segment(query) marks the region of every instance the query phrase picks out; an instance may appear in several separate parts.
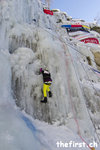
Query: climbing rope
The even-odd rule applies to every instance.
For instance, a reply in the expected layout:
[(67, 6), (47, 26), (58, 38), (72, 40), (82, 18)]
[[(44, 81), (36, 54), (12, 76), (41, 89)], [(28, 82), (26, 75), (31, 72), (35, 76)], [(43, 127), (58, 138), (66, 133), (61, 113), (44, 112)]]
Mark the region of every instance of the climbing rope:
[[(88, 113), (93, 124), (95, 130), (95, 132), (100, 143), (100, 139), (95, 127), (95, 125), (93, 120), (90, 114), (89, 111), (88, 111)], [(89, 81), (89, 77), (86, 71), (85, 71), (85, 69), (83, 65), (80, 61), (81, 65), (87, 76)], [(90, 81), (91, 85), (97, 94), (97, 91), (92, 82)], [(95, 98), (95, 97), (94, 98)], [(88, 110), (88, 109), (87, 109)]]
[[(90, 113), (89, 113), (89, 110), (87, 109), (90, 118), (90, 117), (91, 121), (95, 130), (96, 135), (100, 143), (100, 139), (96, 130), (93, 119), (91, 117)], [(79, 61), (87, 76), (89, 81), (89, 77), (86, 71), (85, 71), (85, 69), (82, 63)], [(79, 81), (79, 79), (78, 82), (79, 82), (79, 85), (83, 95), (84, 96), (83, 91)], [(98, 91), (96, 91), (95, 87), (94, 87), (94, 85), (92, 84), (92, 82), (90, 82), (93, 88), (96, 92)], [(78, 60), (79, 60), (79, 57)], [(86, 103), (85, 103), (86, 104)], [(87, 106), (87, 105), (86, 105)]]
[[(77, 127), (79, 136), (82, 141), (88, 146), (89, 149), (91, 149), (91, 150), (95, 150), (95, 148), (94, 147), (90, 147), (89, 144), (85, 141), (81, 135), (79, 124), (74, 112), (74, 106), (73, 106), (72, 97), (71, 97), (70, 84), (68, 79), (68, 89), (69, 89), (69, 95), (70, 95), (71, 105), (72, 106), (72, 112), (73, 112), (74, 120), (75, 120)], [(63, 43), (63, 45), (70, 46), (72, 48), (72, 50), (77, 51), (79, 53), (84, 56), (87, 57), (86, 55), (85, 55), (76, 49), (75, 47), (73, 47), (70, 43), (67, 42), (67, 44), (65, 43), (65, 41), (62, 40), (62, 39), (59, 40)], [(58, 36), (57, 36), (49, 32), (48, 30), (45, 29), (44, 27), (41, 26), (41, 25), (39, 25), (44, 31), (48, 32), (50, 34), (55, 37), (56, 39), (59, 39)], [(96, 62), (95, 61), (91, 59), (91, 61)], [(65, 47), (65, 46), (64, 46)], [(65, 48), (64, 48), (65, 49)], [(67, 55), (66, 55), (67, 56)], [(71, 55), (70, 56), (71, 56)]]
[[(81, 140), (86, 144), (89, 149), (94, 150), (96, 149), (94, 147), (90, 147), (89, 145), (84, 139), (81, 135), (79, 123), (75, 114), (75, 111), (72, 99), (71, 94), (71, 90), (70, 92), (71, 87), (70, 86), (70, 81), (69, 83), (70, 79), (69, 81), (69, 75), (67, 75), (68, 81), (68, 87), (70, 99), (72, 111), (75, 123), (76, 123), (78, 134)], [(66, 56), (66, 63), (67, 69), (68, 67), (67, 54)], [(64, 50), (66, 50), (65, 47), (64, 43), (63, 46)], [(69, 53), (70, 55), (69, 56), (71, 57), (70, 51)], [(72, 63), (74, 67), (73, 60), (72, 62)], [(62, 42), (62, 39), (59, 40)], [(75, 66), (74, 69), (75, 70)], [(75, 76), (77, 77), (77, 75)], [(71, 59), (72, 61), (72, 58)], [(77, 72), (75, 72), (75, 73), (76, 73)], [(78, 80), (79, 79), (77, 79), (77, 80)]]
[[(82, 62), (81, 62), (79, 58), (78, 58), (79, 62), (81, 65), (85, 73), (88, 78), (88, 79), (90, 82), (92, 86), (96, 93), (97, 93), (97, 91), (93, 84), (89, 78), (88, 74), (85, 69)], [(93, 72), (94, 73), (93, 69), (95, 68), (89, 67)], [(76, 56), (78, 57), (78, 55)], [(98, 72), (99, 72), (99, 71), (98, 70)]]
[(99, 78), (100, 76), (100, 71), (96, 69), (95, 69), (89, 65), (84, 63), (80, 61), (81, 64), (85, 65), (88, 69), (89, 70), (93, 70), (91, 71), (95, 74), (98, 74)]

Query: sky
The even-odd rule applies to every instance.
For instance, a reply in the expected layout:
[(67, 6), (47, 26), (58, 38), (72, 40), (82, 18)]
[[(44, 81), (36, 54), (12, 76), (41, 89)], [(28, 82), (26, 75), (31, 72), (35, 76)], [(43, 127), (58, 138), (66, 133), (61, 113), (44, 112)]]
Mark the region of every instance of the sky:
[[(100, 18), (100, 0), (51, 0), (51, 9), (53, 9), (57, 8), (61, 10), (62, 11), (67, 12), (67, 13), (70, 17), (71, 15), (73, 19), (74, 18), (82, 19), (88, 22), (93, 22), (95, 18), (98, 19)], [(100, 24), (100, 21), (99, 22)]]

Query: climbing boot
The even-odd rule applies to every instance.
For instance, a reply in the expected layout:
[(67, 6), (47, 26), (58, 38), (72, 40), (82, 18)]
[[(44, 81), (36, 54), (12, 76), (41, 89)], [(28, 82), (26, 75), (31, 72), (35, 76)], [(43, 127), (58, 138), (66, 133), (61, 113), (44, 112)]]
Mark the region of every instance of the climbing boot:
[(41, 100), (42, 103), (47, 103), (47, 97), (44, 97), (44, 100)]
[(49, 91), (49, 97), (52, 97), (52, 93), (53, 92)]

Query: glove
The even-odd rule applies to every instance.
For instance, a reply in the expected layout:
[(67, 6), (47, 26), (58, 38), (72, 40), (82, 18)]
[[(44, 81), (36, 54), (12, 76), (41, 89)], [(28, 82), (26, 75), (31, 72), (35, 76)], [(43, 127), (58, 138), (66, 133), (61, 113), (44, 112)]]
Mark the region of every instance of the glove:
[(44, 69), (40, 68), (40, 72), (44, 71), (42, 70)]

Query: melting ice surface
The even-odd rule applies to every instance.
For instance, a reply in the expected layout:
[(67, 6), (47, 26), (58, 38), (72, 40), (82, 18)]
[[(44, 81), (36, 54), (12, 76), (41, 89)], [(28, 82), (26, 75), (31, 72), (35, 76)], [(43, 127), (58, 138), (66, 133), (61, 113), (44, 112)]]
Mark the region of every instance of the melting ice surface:
[(38, 132), (35, 127), (30, 120), (19, 111), (15, 106), (14, 100), (13, 99), (11, 95), (11, 71), (9, 62), (6, 57), (1, 51), (0, 53), (0, 150), (37, 150), (41, 150), (41, 149), (45, 150), (42, 145), (37, 135)]

